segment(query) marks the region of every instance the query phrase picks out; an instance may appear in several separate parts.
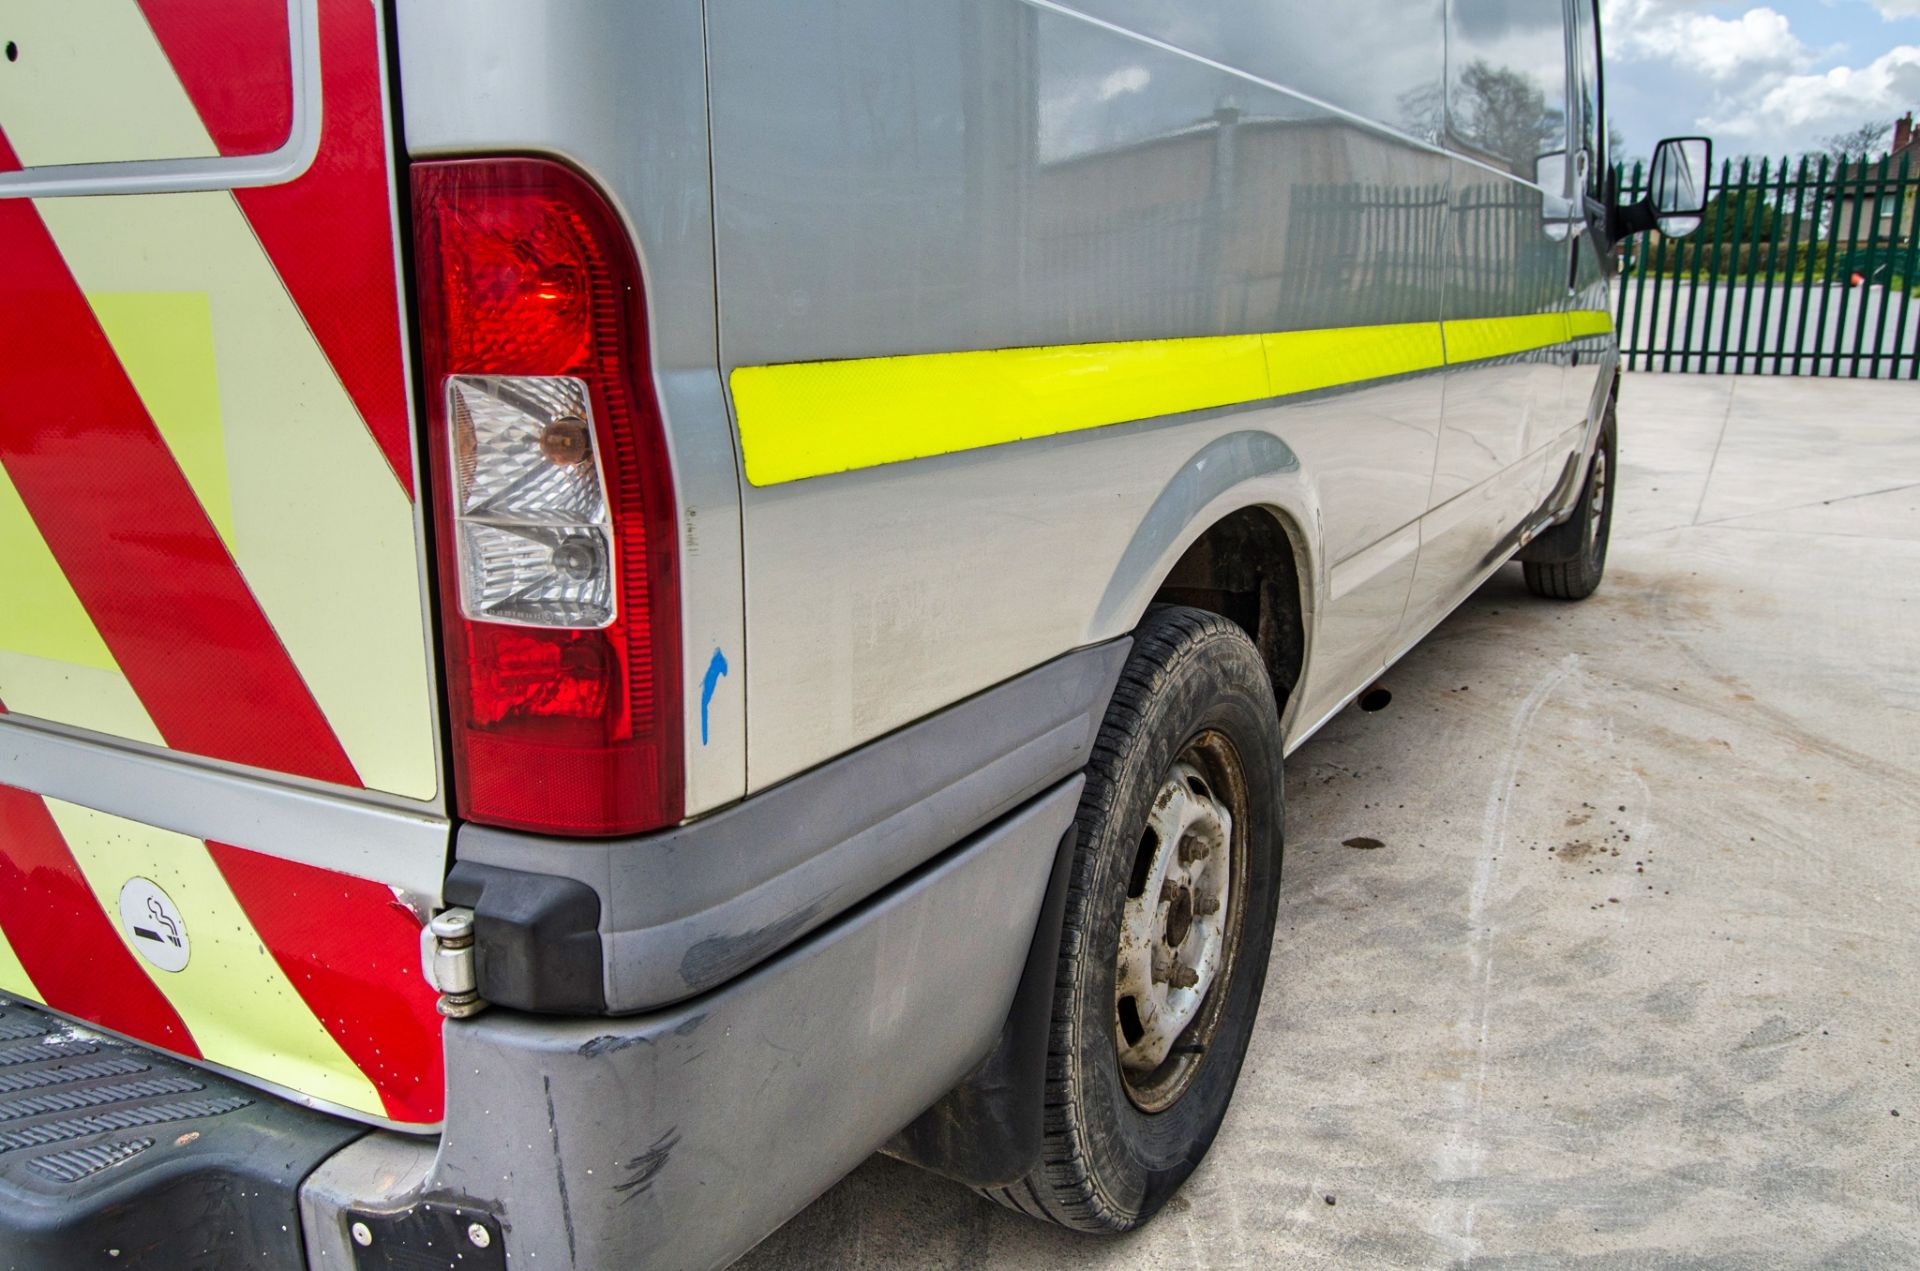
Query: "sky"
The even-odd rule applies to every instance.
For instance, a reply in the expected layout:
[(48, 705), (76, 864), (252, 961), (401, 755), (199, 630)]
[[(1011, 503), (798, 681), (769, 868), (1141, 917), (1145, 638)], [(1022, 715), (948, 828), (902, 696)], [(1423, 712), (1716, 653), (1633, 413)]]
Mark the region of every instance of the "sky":
[(1775, 0), (1758, 5), (1736, 0), (1602, 0), (1609, 114), (1626, 142), (1625, 156), (1646, 156), (1660, 137), (1693, 133), (1713, 136), (1719, 156), (1796, 154), (1819, 149), (1823, 138), (1875, 120), (1887, 125), (1910, 110), (1920, 112), (1920, 0)]

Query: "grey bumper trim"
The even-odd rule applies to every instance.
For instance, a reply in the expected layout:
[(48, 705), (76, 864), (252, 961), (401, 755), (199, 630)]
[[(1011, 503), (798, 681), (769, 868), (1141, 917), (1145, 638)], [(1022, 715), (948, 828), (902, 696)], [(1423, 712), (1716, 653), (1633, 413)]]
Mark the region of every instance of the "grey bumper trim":
[(1075, 775), (873, 900), (740, 980), (690, 1002), (630, 1020), (562, 1020), (498, 1011), (446, 1025), (447, 1128), (425, 1192), (501, 1213), (513, 1266), (693, 1268), (723, 1265), (799, 1210), (958, 1081), (991, 1047), (1016, 990), (1060, 839), (1077, 806), (1084, 779)]
[(379, 804), (359, 792), (330, 792), (278, 780), (257, 772), (231, 771), (205, 760), (96, 736), (76, 736), (59, 726), (17, 716), (0, 716), (0, 783), (190, 836), (270, 851), (291, 860), (392, 884), (425, 906), (439, 898), (446, 869), (448, 822), (438, 810), (424, 805), (416, 812)]
[(456, 836), (456, 860), (583, 881), (599, 895), (606, 1010), (627, 1014), (677, 1001), (726, 983), (1084, 765), (1131, 642), (1124, 638), (1071, 653), (717, 814), (650, 837), (603, 841), (559, 840), (469, 825)]

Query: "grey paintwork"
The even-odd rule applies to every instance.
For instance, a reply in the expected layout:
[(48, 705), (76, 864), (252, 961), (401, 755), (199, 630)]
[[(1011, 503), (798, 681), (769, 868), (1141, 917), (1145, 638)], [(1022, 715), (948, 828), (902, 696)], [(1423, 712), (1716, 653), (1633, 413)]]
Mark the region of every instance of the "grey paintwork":
[(1068, 655), (711, 817), (657, 835), (610, 841), (549, 840), (475, 826), (462, 827), (455, 844), (458, 860), (575, 878), (599, 894), (606, 1007), (614, 1015), (655, 1008), (717, 986), (741, 974), (974, 832), (1084, 767), (1131, 641), (1122, 639)]
[[(948, 2), (903, 8), (875, 0), (805, 6), (740, 0), (709, 10), (715, 236), (721, 366), (1014, 346), (1144, 339), (1533, 313), (1568, 308), (1569, 191), (1547, 192), (1479, 154), (1452, 154), (1441, 144), (1446, 18), (1439, 4), (1362, 13), (1240, 3), (1194, 12), (1141, 3)], [(1128, 630), (1179, 552), (1218, 517), (1245, 505), (1267, 507), (1299, 542), (1310, 623), (1306, 676), (1288, 711), (1290, 745), (1458, 601), (1491, 550), (1536, 513), (1582, 432), (1588, 397), (1568, 385), (1567, 346), (1278, 404), (1262, 402), (771, 487), (742, 486), (749, 699), (748, 788), (769, 784), (1062, 651)], [(1177, 488), (1197, 452), (1248, 430), (1269, 435), (1297, 460), (1196, 500)], [(1498, 6), (1479, 6), (1474, 25), (1487, 48), (1565, 49), (1556, 5), (1528, 40), (1505, 41)], [(1189, 518), (1175, 528), (1156, 524), (1172, 506)]]
[[(405, 143), (412, 158), (479, 153), (526, 152), (558, 155), (583, 170), (607, 193), (633, 229), (647, 289), (650, 347), (679, 505), (687, 814), (719, 808), (744, 794), (746, 719), (737, 454), (722, 385), (718, 377), (703, 15), (701, 0), (546, 0), (404, 0), (395, 7)], [(701, 728), (702, 680), (716, 650), (727, 662)]]
[(560, 1021), (496, 1012), (446, 1026), (449, 1115), (427, 1188), (499, 1208), (514, 1266), (696, 1268), (722, 1265), (786, 1219), (954, 1084), (988, 1050), (1013, 997), (1057, 846), (1079, 800), (1081, 777), (1063, 782), (922, 872), (753, 973), (677, 1007), (633, 1019)]
[[(1193, 539), (1230, 512), (1260, 507), (1288, 531), (1300, 562), (1309, 652), (1285, 720), (1295, 745), (1570, 500), (1613, 341), (1571, 344), (1441, 371), (756, 489), (741, 477), (724, 385), (734, 367), (806, 360), (1506, 316), (1601, 305), (1599, 257), (1583, 245), (1564, 122), (1557, 168), (1464, 110), (1442, 2), (1324, 7), (1224, 4), (1202, 13), (1122, 0), (933, 0), (907, 8), (881, 0), (727, 0), (639, 8), (588, 0), (547, 7), (423, 0), (400, 10), (408, 144), (416, 155), (525, 148), (562, 155), (598, 179), (629, 217), (646, 264), (653, 345), (686, 523), (688, 700), (714, 646), (735, 669), (713, 743), (691, 751), (690, 808), (767, 788), (733, 811), (640, 843), (587, 846), (466, 830), (461, 857), (582, 877), (603, 895), (608, 996), (616, 1009), (702, 995), (628, 1022), (558, 1023), (499, 1013), (449, 1027), (450, 1113), (429, 1186), (506, 1205), (515, 1256), (582, 1265), (641, 1252), (657, 1265), (713, 1264), (757, 1238), (949, 1086), (991, 1041), (1013, 987), (1052, 847), (1078, 792), (1070, 781), (848, 918), (834, 914), (1082, 757), (1112, 664), (1035, 703), (1029, 669), (1124, 635)], [(1537, 61), (1568, 40), (1558, 23), (1503, 31), (1500, 5), (1474, 7), (1462, 43)]]

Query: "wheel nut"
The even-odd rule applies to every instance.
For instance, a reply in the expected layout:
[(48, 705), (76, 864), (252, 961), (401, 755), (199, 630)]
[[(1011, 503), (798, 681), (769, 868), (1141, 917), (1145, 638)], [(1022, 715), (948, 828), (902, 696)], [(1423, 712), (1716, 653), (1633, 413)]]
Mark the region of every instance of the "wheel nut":
[(1220, 902), (1217, 897), (1204, 895), (1195, 895), (1193, 902), (1193, 910), (1196, 915), (1203, 916), (1214, 914), (1220, 909)]
[(1211, 854), (1211, 844), (1196, 835), (1188, 835), (1182, 841), (1180, 847), (1181, 860), (1188, 863), (1205, 859)]
[(1168, 981), (1171, 987), (1178, 989), (1186, 989), (1195, 986), (1198, 981), (1198, 976), (1195, 970), (1181, 963), (1175, 963), (1170, 970)]

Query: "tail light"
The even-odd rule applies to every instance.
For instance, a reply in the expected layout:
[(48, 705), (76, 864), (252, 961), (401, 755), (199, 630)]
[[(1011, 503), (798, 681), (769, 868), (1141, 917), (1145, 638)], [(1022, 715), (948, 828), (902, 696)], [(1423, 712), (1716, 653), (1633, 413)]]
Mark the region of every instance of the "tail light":
[(426, 370), (457, 807), (464, 818), (496, 825), (560, 834), (625, 834), (676, 822), (683, 808), (675, 510), (664, 439), (651, 382), (640, 276), (626, 231), (604, 200), (579, 174), (551, 161), (515, 158), (415, 163), (412, 176), (422, 342)]

